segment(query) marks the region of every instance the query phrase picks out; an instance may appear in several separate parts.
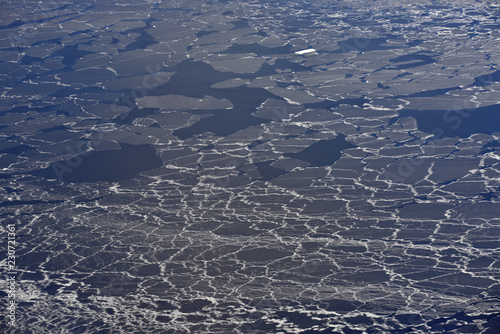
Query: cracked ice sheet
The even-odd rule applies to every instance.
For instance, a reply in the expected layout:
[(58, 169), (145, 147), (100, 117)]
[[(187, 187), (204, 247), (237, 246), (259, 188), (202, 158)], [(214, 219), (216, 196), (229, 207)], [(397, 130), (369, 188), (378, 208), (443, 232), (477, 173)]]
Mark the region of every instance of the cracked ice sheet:
[[(214, 3), (184, 0), (153, 4), (149, 1), (52, 4), (41, 9), (6, 3), (1, 26), (2, 79), (0, 145), (1, 215), (18, 230), (18, 307), (18, 331), (48, 332), (56, 327), (69, 332), (142, 332), (205, 333), (340, 331), (486, 332), (498, 327), (499, 232), (498, 203), (500, 164), (498, 130), (453, 137), (453, 132), (432, 132), (404, 111), (433, 112), (455, 117), (450, 125), (467, 126), (467, 115), (480, 107), (494, 106), (500, 80), (492, 69), (499, 55), (495, 4), (461, 1), (441, 5), (424, 1), (407, 2), (389, 1), (372, 5), (355, 1), (287, 4), (233, 1)], [(121, 168), (136, 172), (130, 178), (115, 182), (68, 182), (75, 173), (90, 181), (79, 166), (87, 166), (98, 157), (100, 161), (88, 169), (115, 177)], [(187, 58), (210, 65), (217, 70), (193, 73), (183, 69)], [(187, 89), (182, 94), (168, 83), (179, 72)], [(235, 130), (222, 136), (216, 121), (228, 119)], [(61, 178), (43, 178), (36, 172), (49, 167)], [(294, 51), (313, 47), (318, 55), (296, 56)], [(120, 161), (139, 148), (142, 158)], [(181, 138), (183, 128), (196, 129)], [(329, 155), (334, 161), (317, 163)]]

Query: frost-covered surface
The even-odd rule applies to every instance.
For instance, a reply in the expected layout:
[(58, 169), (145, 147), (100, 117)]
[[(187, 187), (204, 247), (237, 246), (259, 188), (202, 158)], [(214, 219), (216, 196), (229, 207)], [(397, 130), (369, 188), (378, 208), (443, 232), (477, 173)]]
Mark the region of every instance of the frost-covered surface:
[[(80, 1), (3, 1), (0, 17), (0, 162), (2, 238), (7, 246), (7, 223), (16, 227), (17, 302), (16, 327), (7, 326), (3, 308), (1, 330), (11, 333), (496, 333), (500, 327), (499, 313), (500, 183), (500, 70), (496, 69), (500, 54), (500, 7), (494, 2), (462, 1), (335, 1)], [(0, 262), (7, 273), (7, 248), (2, 246)], [(315, 49), (315, 53), (296, 55), (296, 51)]]

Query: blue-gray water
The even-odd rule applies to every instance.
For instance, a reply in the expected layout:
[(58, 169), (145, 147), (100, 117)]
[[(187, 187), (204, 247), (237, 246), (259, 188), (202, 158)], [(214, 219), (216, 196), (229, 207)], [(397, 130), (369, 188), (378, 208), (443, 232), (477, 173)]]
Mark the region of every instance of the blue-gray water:
[[(495, 2), (477, 1), (274, 1), (102, 1), (96, 2), (28, 1), (4, 2), (0, 14), (0, 205), (2, 246), (0, 252), (4, 280), (0, 284), (0, 331), (4, 333), (499, 333), (500, 329), (500, 219), (500, 127), (499, 6)], [(294, 52), (312, 48), (317, 52), (301, 55)]]

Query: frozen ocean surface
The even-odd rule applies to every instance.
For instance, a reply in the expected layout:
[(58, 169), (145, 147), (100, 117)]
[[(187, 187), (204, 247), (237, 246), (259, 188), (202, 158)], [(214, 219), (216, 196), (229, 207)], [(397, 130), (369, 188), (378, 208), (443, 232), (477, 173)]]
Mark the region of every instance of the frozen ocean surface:
[(355, 1), (124, 0), (38, 1), (2, 1), (0, 13), (0, 196), (1, 234), (0, 333), (500, 333), (500, 22), (500, 5), (494, 1)]

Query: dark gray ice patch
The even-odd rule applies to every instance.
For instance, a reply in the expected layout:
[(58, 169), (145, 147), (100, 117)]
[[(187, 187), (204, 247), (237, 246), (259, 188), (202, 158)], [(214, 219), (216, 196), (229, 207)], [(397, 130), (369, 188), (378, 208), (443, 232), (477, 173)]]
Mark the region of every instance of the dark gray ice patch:
[(448, 92), (460, 89), (461, 88), (457, 86), (455, 87), (445, 88), (441, 89), (427, 90), (407, 95), (402, 95), (394, 96), (394, 98), (409, 97), (432, 97), (446, 94)]
[(283, 46), (277, 47), (267, 47), (256, 43), (248, 44), (242, 44), (234, 43), (226, 50), (222, 53), (232, 54), (253, 53), (260, 57), (260, 56), (264, 56), (280, 54), (289, 54), (292, 46), (289, 44)]
[(238, 259), (245, 261), (265, 261), (274, 260), (288, 256), (292, 255), (292, 252), (283, 251), (275, 249), (271, 249), (263, 247), (264, 248), (256, 248), (254, 249), (241, 251), (237, 253)]
[(204, 118), (188, 127), (179, 129), (174, 131), (173, 134), (183, 140), (198, 134), (209, 132), (219, 136), (226, 136), (230, 134), (249, 127), (269, 122), (269, 120), (258, 118), (247, 113), (243, 113), (232, 110), (215, 110), (217, 111), (212, 111), (215, 115)]
[(11, 154), (18, 155), (25, 152), (29, 150), (33, 150), (36, 148), (23, 144), (19, 145), (17, 145), (12, 147), (1, 149), (0, 150), (0, 154)]
[(343, 149), (358, 147), (345, 140), (346, 136), (340, 133), (336, 138), (327, 140), (322, 140), (315, 143), (303, 150), (297, 153), (286, 153), (285, 156), (302, 160), (307, 162), (314, 167), (331, 165), (340, 158)]
[(8, 29), (12, 29), (23, 25), (27, 22), (25, 22), (21, 20), (18, 19), (6, 25), (4, 25), (0, 26), (0, 30)]
[(385, 282), (390, 280), (390, 276), (384, 271), (380, 270), (380, 271), (365, 272), (361, 272), (349, 275), (346, 275), (342, 277), (345, 279), (355, 282), (365, 282), (378, 283)]
[(452, 206), (448, 204), (434, 203), (413, 203), (403, 206), (399, 211), (399, 216), (403, 219), (435, 219), (437, 220), (446, 218), (446, 211), (452, 208)]
[(421, 52), (416, 52), (416, 53), (404, 55), (394, 58), (388, 60), (393, 63), (399, 64), (395, 66), (395, 69), (401, 70), (402, 69), (412, 68), (416, 67), (421, 66), (435, 62), (432, 54)]
[(399, 118), (409, 116), (417, 120), (417, 125), (419, 130), (428, 133), (433, 133), (437, 138), (452, 137), (457, 137), (466, 138), (473, 134), (480, 133), (491, 134), (499, 131), (500, 121), (500, 104), (499, 104), (470, 109), (444, 110), (401, 110), (399, 113)]
[(272, 161), (266, 161), (262, 162), (256, 163), (254, 165), (256, 166), (262, 179), (266, 181), (267, 181), (285, 174), (286, 170), (273, 167), (273, 166), (270, 165), (274, 162)]
[(201, 30), (199, 31), (194, 35), (199, 38), (205, 36), (215, 33), (217, 33), (217, 31), (215, 30)]
[(63, 201), (64, 200), (50, 201), (45, 201), (37, 200), (29, 201), (17, 200), (13, 200), (15, 201), (10, 201), (0, 202), (0, 208), (3, 207), (11, 206), (26, 205), (38, 205), (42, 204), (45, 205), (62, 203)]
[(43, 133), (33, 136), (33, 138), (55, 143), (60, 143), (69, 140), (75, 140), (81, 137), (81, 134), (75, 133), (77, 132), (72, 132), (66, 129), (64, 130), (46, 131)]
[(495, 72), (480, 76), (476, 77), (474, 82), (473, 85), (483, 87), (481, 86), (486, 86), (490, 85), (495, 82), (500, 82), (500, 70), (495, 71)]
[(205, 307), (213, 304), (209, 300), (203, 299), (194, 299), (196, 300), (189, 301), (185, 301), (182, 305), (180, 309), (180, 312), (185, 313), (190, 313), (200, 311)]
[(82, 58), (86, 55), (93, 54), (94, 52), (83, 50), (78, 50), (79, 44), (74, 45), (64, 46), (64, 48), (56, 51), (52, 53), (50, 57), (64, 56), (63, 57), (62, 64), (67, 65), (65, 66), (70, 66), (76, 63), (78, 59)]
[(328, 305), (325, 309), (328, 311), (343, 312), (348, 312), (356, 310), (361, 304), (360, 302), (343, 300), (341, 299), (334, 299), (330, 300)]
[(43, 59), (39, 57), (33, 57), (28, 55), (24, 55), (20, 60), (20, 64), (25, 65), (33, 65), (36, 63), (43, 63)]
[(145, 171), (160, 167), (163, 165), (162, 159), (156, 155), (156, 151), (152, 146), (144, 144), (139, 145), (123, 144), (122, 142), (120, 150), (116, 150), (94, 151), (86, 155), (75, 156), (71, 160), (67, 160), (51, 163), (49, 167), (42, 169), (31, 171), (29, 174), (50, 179), (57, 179), (61, 181), (76, 183), (105, 181), (106, 182), (115, 182), (130, 179)]
[(354, 51), (363, 52), (381, 50), (386, 50), (395, 49), (395, 46), (385, 45), (389, 39), (396, 39), (397, 37), (390, 35), (382, 38), (366, 38), (362, 37), (358, 38), (350, 38), (346, 40), (342, 41), (338, 43), (339, 48), (332, 53), (344, 53)]
[(136, 50), (141, 50), (145, 49), (149, 46), (158, 43), (154, 37), (149, 34), (146, 30), (152, 28), (152, 23), (157, 20), (153, 18), (149, 18), (149, 19), (145, 21), (146, 26), (145, 27), (129, 29), (120, 33), (124, 35), (127, 35), (131, 33), (136, 33), (140, 35), (134, 39), (135, 41), (125, 46), (125, 48), (117, 50), (121, 53)]

